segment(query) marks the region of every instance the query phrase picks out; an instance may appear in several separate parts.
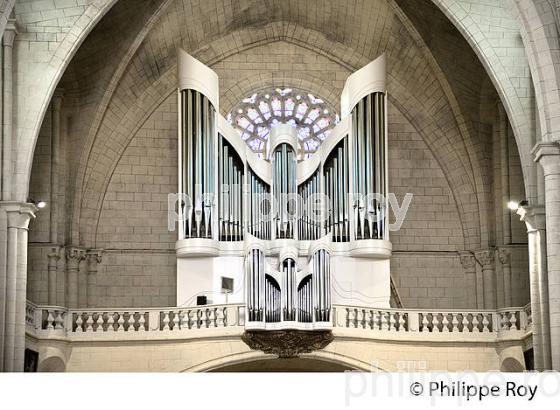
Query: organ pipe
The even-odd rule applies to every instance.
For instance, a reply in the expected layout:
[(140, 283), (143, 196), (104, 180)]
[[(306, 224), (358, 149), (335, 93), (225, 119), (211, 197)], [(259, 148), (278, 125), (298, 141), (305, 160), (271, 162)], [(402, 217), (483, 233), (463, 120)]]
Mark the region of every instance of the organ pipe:
[(294, 150), (290, 145), (283, 143), (278, 146), (275, 151), (273, 157), (273, 190), (276, 206), (275, 217), (276, 221), (275, 228), (275, 237), (285, 239), (293, 239), (295, 230), (293, 218), (294, 212), (292, 201), (288, 201), (288, 198), (293, 197), (296, 192), (296, 156)]
[(297, 307), (294, 299), (297, 293), (296, 290), (296, 265), (294, 259), (288, 258), (282, 262), (283, 292), (283, 304), (282, 308), (284, 321), (296, 321), (296, 309)]
[(219, 153), (218, 182), (220, 195), (219, 200), (219, 222), (220, 240), (225, 241), (239, 241), (243, 240), (244, 225), (243, 216), (243, 194), (244, 166), (241, 160), (231, 145), (220, 135), (218, 149)]
[(298, 221), (298, 240), (317, 240), (321, 235), (321, 227), (319, 218), (314, 218), (313, 209), (313, 203), (312, 199), (314, 195), (319, 194), (319, 178), (320, 178), (318, 170), (307, 180), (298, 186), (298, 193), (304, 204), (301, 216)]
[(326, 322), (330, 321), (331, 301), (330, 272), (330, 254), (324, 249), (320, 249), (313, 253), (312, 258), (312, 276), (311, 281), (313, 289), (313, 309), (315, 322)]
[(184, 216), (183, 227), (183, 234), (185, 238), (212, 238), (213, 209), (214, 181), (215, 152), (214, 141), (216, 130), (216, 113), (214, 107), (204, 95), (197, 91), (189, 89), (180, 90), (181, 113), (180, 118), (181, 158), (182, 168), (179, 188), (181, 193), (186, 194), (188, 199), (182, 206), (182, 212)]
[(347, 157), (348, 155), (348, 139), (344, 138), (333, 150), (325, 162), (323, 169), (325, 188), (325, 192), (328, 202), (328, 206), (329, 212), (327, 220), (327, 231), (330, 231), (334, 242), (346, 242), (350, 240), (349, 229), (349, 209), (347, 196), (349, 183), (349, 173)]
[(268, 200), (264, 199), (269, 197), (270, 191), (270, 186), (261, 179), (249, 168), (249, 182), (250, 194), (248, 200), (250, 202), (248, 208), (248, 230), (251, 235), (263, 240), (270, 240), (270, 224), (269, 209), (267, 208)]
[(368, 95), (361, 99), (352, 111), (353, 137), (353, 184), (354, 200), (352, 205), (354, 210), (353, 214), (355, 222), (354, 233), (356, 239), (386, 239), (386, 204), (371, 194), (379, 194), (386, 199), (386, 160), (385, 156), (386, 144), (386, 94), (379, 92)]
[(247, 305), (250, 321), (262, 321), (264, 318), (265, 292), (265, 256), (263, 251), (259, 249), (253, 249), (248, 253), (246, 266), (247, 272)]

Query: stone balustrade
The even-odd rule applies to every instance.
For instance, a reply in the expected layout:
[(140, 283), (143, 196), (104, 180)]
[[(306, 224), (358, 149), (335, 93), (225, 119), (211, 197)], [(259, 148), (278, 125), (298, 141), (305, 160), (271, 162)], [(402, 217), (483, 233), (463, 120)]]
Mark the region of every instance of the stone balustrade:
[(531, 312), (530, 305), (518, 308), (509, 308), (494, 310), (427, 310), (381, 309), (352, 306), (345, 306), (335, 305), (333, 308), (334, 328), (359, 329), (394, 333), (443, 334), (496, 334), (500, 336), (508, 332), (527, 333), (532, 330)]
[[(234, 328), (241, 333), (245, 326), (245, 304), (211, 305), (177, 308), (115, 309), (86, 309), (82, 310), (53, 306), (38, 306), (28, 301), (26, 312), (27, 333), (39, 338), (99, 339), (99, 337), (114, 340), (131, 338), (186, 337), (197, 332)], [(395, 334), (419, 337), (451, 335), (470, 338), (478, 336), (507, 337), (521, 337), (531, 332), (532, 326), (530, 306), (492, 310), (426, 310), (404, 309), (381, 309), (353, 306), (333, 305), (333, 329), (335, 333), (344, 331), (361, 332), (366, 337), (372, 337), (371, 332), (387, 335)]]

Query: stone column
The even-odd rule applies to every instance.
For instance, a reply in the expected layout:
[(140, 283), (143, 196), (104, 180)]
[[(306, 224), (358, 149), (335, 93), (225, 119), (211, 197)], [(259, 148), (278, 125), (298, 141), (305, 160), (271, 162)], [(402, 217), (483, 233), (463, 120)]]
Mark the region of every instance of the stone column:
[(87, 283), (87, 307), (89, 308), (94, 307), (94, 298), (97, 294), (96, 290), (98, 265), (102, 260), (102, 250), (89, 250), (87, 253), (88, 262)]
[(546, 226), (549, 227), (546, 234), (548, 287), (550, 324), (551, 358), (552, 370), (560, 370), (560, 142), (542, 142), (536, 145), (533, 151), (536, 161), (542, 166), (545, 186), (545, 200)]
[(13, 46), (14, 40), (17, 34), (15, 20), (9, 20), (4, 32), (2, 39), (2, 73), (3, 77), (2, 86), (3, 86), (2, 93), (3, 102), (2, 107), (2, 152), (3, 156), (0, 162), (2, 163), (2, 199), (6, 201), (12, 199), (12, 192), (13, 164), (12, 154), (13, 148), (13, 128), (12, 124), (13, 108), (12, 100), (13, 90)]
[(478, 308), (477, 293), (476, 266), (476, 261), (474, 255), (468, 252), (460, 253), (460, 260), (462, 265), (465, 278), (466, 294), (467, 302), (466, 306), (469, 308), (476, 309)]
[(4, 332), (3, 337), (3, 357), (2, 370), (6, 372), (22, 372), (24, 365), (25, 335), (25, 326), (27, 266), (28, 226), (31, 218), (35, 217), (36, 207), (32, 204), (13, 202), (1, 202), (0, 207), (4, 210), (6, 217), (6, 259), (1, 263), (5, 265), (5, 299), (3, 325)]
[(498, 251), (498, 258), (502, 265), (503, 286), (504, 298), (504, 307), (512, 307), (512, 295), (511, 272), (511, 254), (509, 250), (505, 248), (499, 248)]
[(57, 304), (57, 272), (58, 268), (57, 263), (60, 258), (60, 247), (56, 246), (51, 247), (47, 256), (48, 258), (48, 303), (51, 307)]
[(494, 250), (484, 250), (476, 253), (476, 257), (482, 265), (483, 287), (484, 309), (496, 309), (496, 285), (494, 265), (495, 260), (494, 255)]
[(67, 261), (66, 265), (67, 277), (66, 281), (67, 291), (66, 301), (69, 308), (79, 308), (79, 269), (80, 263), (85, 257), (85, 250), (74, 247), (66, 248), (66, 259)]
[(498, 104), (498, 115), (500, 140), (501, 186), (501, 206), (498, 202), (498, 208), (501, 212), (502, 218), (502, 238), (503, 244), (511, 244), (511, 215), (506, 206), (510, 198), (509, 171), (509, 122), (504, 108), (502, 104)]
[(52, 122), (51, 145), (50, 195), (50, 241), (53, 245), (59, 243), (58, 238), (58, 208), (59, 182), (59, 163), (61, 131), (61, 119), (62, 93), (60, 90), (56, 90), (52, 100)]
[(550, 325), (547, 271), (546, 239), (545, 220), (545, 212), (544, 207), (539, 206), (525, 207), (520, 207), (517, 212), (520, 216), (522, 221), (526, 223), (528, 235), (529, 267), (530, 283), (530, 298), (533, 327), (533, 341), (535, 368), (537, 370), (547, 370), (551, 368), (550, 344)]

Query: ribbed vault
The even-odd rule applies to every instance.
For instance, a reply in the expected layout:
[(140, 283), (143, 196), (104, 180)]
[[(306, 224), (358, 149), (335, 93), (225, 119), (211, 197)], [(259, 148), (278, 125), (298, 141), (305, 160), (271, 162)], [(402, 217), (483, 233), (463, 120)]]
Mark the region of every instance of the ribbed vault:
[[(175, 88), (175, 50), (180, 46), (217, 71), (221, 79), (221, 112), (226, 113), (243, 98), (255, 90), (271, 87), (293, 86), (320, 95), (337, 108), (345, 77), (384, 52), (388, 54), (389, 90), (391, 102), (410, 122), (426, 142), (448, 179), (460, 216), (467, 249), (478, 249), (489, 239), (484, 235), (488, 202), (485, 181), (484, 142), (473, 124), (481, 120), (471, 111), (464, 115), (480, 98), (480, 88), (464, 90), (454, 84), (413, 23), (394, 1), (377, 0), (347, 4), (343, 1), (250, 1), (230, 2), (219, 0), (203, 1), (171, 0), (164, 2), (142, 1), (151, 10), (149, 15), (127, 24), (126, 40), (98, 50), (93, 44), (104, 34), (115, 32), (126, 23), (127, 9), (132, 7), (130, 0), (123, 0), (107, 16), (106, 30), (92, 33), (68, 69), (62, 83), (68, 94), (65, 108), (81, 119), (69, 130), (71, 139), (76, 140), (73, 191), (72, 242), (95, 248), (96, 231), (105, 192), (117, 163), (134, 134), (153, 111)], [(260, 65), (242, 60), (258, 47), (266, 51), (273, 63)], [(303, 60), (283, 62), (274, 60), (278, 47)], [(303, 55), (314, 61), (307, 66)], [(318, 71), (309, 69), (313, 64), (322, 68)], [(477, 72), (480, 78), (486, 78), (484, 72)]]

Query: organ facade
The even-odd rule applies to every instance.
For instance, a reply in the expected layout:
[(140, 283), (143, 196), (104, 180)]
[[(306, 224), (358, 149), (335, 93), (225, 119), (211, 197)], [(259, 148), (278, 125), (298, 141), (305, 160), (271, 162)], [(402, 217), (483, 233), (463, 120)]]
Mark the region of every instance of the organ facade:
[[(347, 78), (341, 99), (341, 119), (311, 153), (302, 137), (297, 119), (286, 123), (279, 121), (266, 134), (265, 144), (256, 153), (219, 111), (219, 79), (213, 71), (180, 49), (178, 70), (179, 142), (179, 183), (177, 261), (177, 307), (196, 304), (246, 303), (245, 329), (253, 331), (266, 331), (292, 329), (306, 331), (327, 330), (332, 327), (332, 304), (388, 308), (390, 303), (390, 268), (391, 246), (388, 227), (387, 122), (386, 64), (384, 54)], [(246, 119), (246, 128), (258, 126)], [(259, 116), (269, 118), (270, 113), (258, 112)]]

